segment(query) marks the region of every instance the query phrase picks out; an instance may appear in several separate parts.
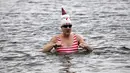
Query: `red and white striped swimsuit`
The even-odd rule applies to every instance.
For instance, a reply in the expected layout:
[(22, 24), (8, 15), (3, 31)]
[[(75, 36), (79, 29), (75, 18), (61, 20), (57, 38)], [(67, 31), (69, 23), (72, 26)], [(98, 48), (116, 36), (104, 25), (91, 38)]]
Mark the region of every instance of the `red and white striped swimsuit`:
[[(66, 54), (71, 53), (79, 52), (78, 51), (78, 43), (76, 35), (74, 33), (73, 40), (73, 44), (69, 47), (64, 46), (64, 45), (63, 43), (62, 47), (57, 47), (56, 50), (58, 53), (68, 53)], [(58, 36), (57, 38), (57, 42), (61, 42), (61, 40)]]

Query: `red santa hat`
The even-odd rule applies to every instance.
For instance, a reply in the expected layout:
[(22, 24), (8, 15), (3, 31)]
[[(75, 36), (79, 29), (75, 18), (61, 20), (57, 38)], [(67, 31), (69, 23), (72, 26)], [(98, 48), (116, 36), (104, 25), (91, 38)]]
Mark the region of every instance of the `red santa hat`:
[(61, 22), (61, 26), (64, 25), (71, 24), (70, 16), (66, 13), (66, 12), (62, 7), (62, 11)]

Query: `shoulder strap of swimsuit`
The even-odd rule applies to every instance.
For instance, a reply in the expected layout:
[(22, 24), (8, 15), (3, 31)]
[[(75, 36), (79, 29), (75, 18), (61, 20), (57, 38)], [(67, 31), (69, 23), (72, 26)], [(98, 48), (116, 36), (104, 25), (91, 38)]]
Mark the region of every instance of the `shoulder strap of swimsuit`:
[(58, 36), (60, 35), (56, 36), (57, 41), (61, 41), (60, 37)]

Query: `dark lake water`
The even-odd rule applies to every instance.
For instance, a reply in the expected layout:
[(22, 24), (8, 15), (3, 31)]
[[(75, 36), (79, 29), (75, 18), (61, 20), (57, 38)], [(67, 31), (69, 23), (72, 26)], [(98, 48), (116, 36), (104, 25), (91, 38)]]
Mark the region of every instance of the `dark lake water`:
[[(130, 71), (130, 0), (0, 0), (0, 73), (129, 73)], [(61, 7), (64, 6), (64, 8), (71, 17), (73, 25), (73, 32), (83, 35), (88, 45), (94, 48), (93, 52), (89, 54), (79, 54), (65, 55), (47, 54), (39, 52), (41, 47), (51, 39), (51, 37), (60, 32), (59, 27), (60, 25)]]

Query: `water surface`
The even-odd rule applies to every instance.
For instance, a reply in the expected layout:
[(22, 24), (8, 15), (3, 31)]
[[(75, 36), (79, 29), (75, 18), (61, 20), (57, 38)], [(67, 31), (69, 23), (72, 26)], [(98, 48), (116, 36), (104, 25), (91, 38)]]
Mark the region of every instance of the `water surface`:
[[(0, 0), (0, 73), (8, 73), (6, 72), (13, 73), (56, 73), (129, 73), (130, 71), (130, 24), (130, 0), (10, 0), (6, 1), (4, 0)], [(88, 45), (94, 48), (93, 52), (89, 54), (78, 54), (66, 55), (46, 54), (38, 51), (42, 48), (42, 46), (50, 40), (53, 35), (60, 33), (59, 26), (60, 26), (60, 22), (61, 8), (63, 5), (66, 10), (70, 14), (73, 25), (73, 32), (80, 34), (84, 36)]]

